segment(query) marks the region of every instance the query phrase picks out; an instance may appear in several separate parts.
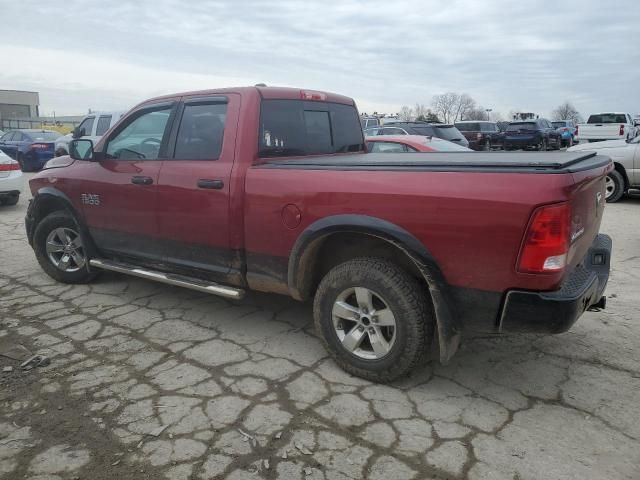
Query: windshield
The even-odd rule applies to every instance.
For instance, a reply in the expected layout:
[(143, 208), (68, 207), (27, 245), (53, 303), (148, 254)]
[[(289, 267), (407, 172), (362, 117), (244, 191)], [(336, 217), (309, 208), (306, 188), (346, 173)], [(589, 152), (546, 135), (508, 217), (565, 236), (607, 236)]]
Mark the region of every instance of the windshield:
[(414, 133), (418, 135), (430, 136), (434, 136), (434, 131), (433, 127), (427, 126), (415, 126), (411, 127), (412, 131), (414, 132), (411, 133)]
[(459, 130), (454, 126), (436, 126), (437, 130), (437, 136), (446, 140), (461, 139), (462, 136)]
[(517, 123), (512, 123), (507, 126), (507, 131), (531, 130), (536, 130), (536, 123), (534, 122), (521, 122)]
[(599, 114), (591, 115), (588, 120), (587, 124), (619, 123), (626, 123), (626, 116), (623, 114), (603, 113), (605, 114)]
[(458, 130), (462, 132), (476, 132), (481, 131), (481, 127), (480, 123), (458, 123), (455, 125)]
[(567, 127), (567, 122), (559, 121), (555, 121), (557, 122), (552, 122), (552, 126), (555, 128), (560, 128)]

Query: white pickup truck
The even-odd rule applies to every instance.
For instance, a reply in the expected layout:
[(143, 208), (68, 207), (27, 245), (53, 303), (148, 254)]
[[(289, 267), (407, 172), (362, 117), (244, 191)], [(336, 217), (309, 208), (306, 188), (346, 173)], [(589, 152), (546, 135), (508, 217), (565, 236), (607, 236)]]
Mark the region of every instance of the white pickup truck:
[(101, 137), (119, 120), (126, 111), (115, 111), (111, 112), (94, 112), (87, 115), (82, 121), (79, 126), (74, 129), (73, 133), (58, 138), (55, 143), (55, 157), (68, 155), (70, 141), (77, 138), (84, 138), (92, 140), (95, 145)]
[(616, 112), (612, 113), (600, 113), (590, 115), (586, 123), (576, 125), (576, 132), (575, 137), (580, 143), (610, 140), (630, 140), (634, 138), (638, 135), (638, 121), (634, 121), (629, 113), (623, 113)]

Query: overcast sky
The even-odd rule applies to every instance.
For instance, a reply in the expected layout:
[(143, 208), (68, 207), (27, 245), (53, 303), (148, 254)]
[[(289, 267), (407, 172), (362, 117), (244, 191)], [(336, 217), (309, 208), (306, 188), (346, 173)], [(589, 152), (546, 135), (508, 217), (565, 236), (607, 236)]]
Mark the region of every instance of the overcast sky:
[(507, 114), (511, 110), (532, 111), (544, 116), (564, 100), (571, 100), (583, 115), (599, 111), (627, 111), (640, 114), (640, 0), (503, 0), (366, 0), (283, 1), (231, 0), (209, 1), (139, 0), (134, 2), (81, 0), (39, 1), (1, 1), (0, 88), (40, 91), (41, 115), (85, 114), (88, 108), (103, 110), (127, 109), (137, 102), (159, 94), (198, 89), (261, 83), (332, 91), (356, 98), (360, 111), (397, 112), (401, 105), (430, 104), (433, 94), (451, 91), (470, 93), (482, 106)]

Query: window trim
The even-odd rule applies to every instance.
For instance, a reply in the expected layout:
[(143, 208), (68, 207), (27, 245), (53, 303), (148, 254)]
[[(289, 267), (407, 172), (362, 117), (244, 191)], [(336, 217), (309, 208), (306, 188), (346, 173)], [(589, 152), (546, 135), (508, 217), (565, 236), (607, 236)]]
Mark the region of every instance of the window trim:
[[(149, 104), (144, 105), (129, 114), (124, 120), (119, 123), (116, 129), (112, 131), (108, 138), (105, 139), (101, 151), (99, 152), (94, 152), (94, 158), (98, 161), (106, 159), (106, 154), (109, 144), (114, 138), (134, 121), (138, 118), (147, 113), (164, 109), (170, 106), (170, 113), (163, 134), (163, 138), (158, 155), (158, 159), (138, 159), (135, 161), (157, 161), (166, 159), (167, 150), (167, 146), (171, 130), (174, 122), (178, 101), (174, 100)], [(120, 161), (120, 159), (109, 159), (111, 160)], [(96, 153), (98, 154), (96, 159)]]
[[(191, 106), (211, 104), (230, 104), (229, 97), (221, 95), (209, 96), (190, 97), (184, 98), (178, 102), (174, 109), (175, 114), (169, 135), (167, 139), (166, 160), (180, 160), (184, 161), (188, 160), (195, 161), (215, 161), (219, 160), (224, 148), (224, 139), (226, 128), (223, 131), (223, 142), (221, 146), (220, 154), (217, 159), (175, 159), (175, 152), (177, 139), (184, 112), (186, 106)], [(225, 128), (226, 126), (226, 117), (225, 119)]]

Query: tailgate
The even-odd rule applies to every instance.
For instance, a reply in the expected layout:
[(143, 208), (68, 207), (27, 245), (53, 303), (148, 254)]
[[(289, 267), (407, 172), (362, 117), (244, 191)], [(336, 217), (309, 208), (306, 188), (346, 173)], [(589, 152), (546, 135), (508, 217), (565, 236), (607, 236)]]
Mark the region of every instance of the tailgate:
[(579, 126), (579, 137), (586, 138), (590, 138), (613, 137), (619, 136), (620, 130), (620, 124), (585, 124)]
[(601, 166), (590, 169), (572, 173), (575, 183), (570, 193), (571, 217), (571, 234), (572, 242), (569, 254), (568, 262), (570, 266), (574, 266), (581, 262), (598, 234), (605, 206), (605, 179), (609, 171), (613, 170), (613, 164), (609, 163), (605, 166)]

